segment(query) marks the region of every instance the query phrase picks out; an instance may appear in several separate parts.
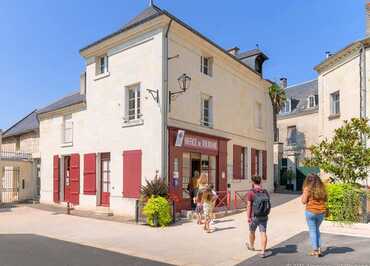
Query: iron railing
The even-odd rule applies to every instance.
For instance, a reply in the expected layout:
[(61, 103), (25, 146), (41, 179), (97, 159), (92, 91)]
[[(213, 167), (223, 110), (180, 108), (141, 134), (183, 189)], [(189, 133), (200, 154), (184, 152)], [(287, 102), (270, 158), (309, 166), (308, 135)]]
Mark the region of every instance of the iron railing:
[(20, 151), (2, 151), (1, 149), (0, 154), (0, 159), (5, 160), (30, 160), (32, 159), (32, 155), (33, 154)]

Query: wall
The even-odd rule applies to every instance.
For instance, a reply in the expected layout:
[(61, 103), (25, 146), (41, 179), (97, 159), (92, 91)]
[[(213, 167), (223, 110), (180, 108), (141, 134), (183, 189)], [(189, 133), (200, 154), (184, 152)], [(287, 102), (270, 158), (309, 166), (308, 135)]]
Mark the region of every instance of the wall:
[[(53, 155), (65, 155), (76, 153), (80, 154), (80, 208), (94, 208), (96, 204), (96, 195), (83, 195), (83, 154), (89, 153), (106, 152), (111, 152), (111, 209), (115, 214), (133, 215), (136, 200), (122, 197), (123, 170), (122, 155), (124, 150), (142, 149), (142, 182), (155, 176), (157, 170), (161, 170), (161, 128), (160, 107), (146, 89), (160, 89), (162, 85), (162, 28), (154, 31), (144, 33), (108, 50), (109, 64), (109, 74), (98, 79), (95, 74), (95, 57), (86, 58), (87, 100), (86, 106), (73, 111), (74, 135), (73, 146), (63, 147), (61, 143), (61, 127), (63, 119), (62, 115), (72, 111), (67, 109), (63, 112), (57, 112), (41, 117), (40, 126), (40, 150), (42, 159), (41, 166), (41, 202), (52, 203), (53, 177)], [(140, 83), (141, 95), (141, 107), (143, 115), (143, 124), (128, 127), (124, 122), (125, 111), (125, 87)]]
[(301, 155), (299, 156), (299, 160), (301, 161), (310, 155), (308, 148), (312, 145), (320, 143), (319, 142), (318, 123), (319, 115), (318, 110), (311, 112), (306, 112), (301, 114), (288, 116), (278, 119), (277, 124), (279, 131), (279, 142), (284, 143), (284, 158), (295, 152), (295, 148), (288, 144), (288, 127), (292, 126), (296, 126), (297, 132), (297, 144), (296, 146)]
[[(38, 132), (30, 132), (20, 135), (20, 151), (26, 153), (30, 153), (34, 155), (34, 159), (39, 157), (39, 136)], [(3, 138), (2, 142), (3, 142), (1, 147), (3, 151), (7, 151), (12, 152), (16, 151), (16, 141), (17, 143), (16, 137), (10, 137), (6, 138)]]
[[(179, 55), (179, 57), (169, 62), (170, 77), (169, 82), (169, 88), (174, 91), (178, 90), (177, 78), (184, 73), (188, 74), (192, 79), (190, 89), (173, 100), (169, 117), (169, 125), (230, 139), (227, 146), (228, 158), (228, 177), (231, 191), (250, 188), (250, 149), (267, 150), (268, 158), (268, 167), (267, 171), (268, 181), (264, 184), (268, 189), (273, 190), (273, 162), (272, 139), (272, 109), (267, 90), (270, 84), (257, 75), (195, 35), (186, 31), (174, 24), (170, 32), (169, 57)], [(244, 180), (234, 180), (232, 176), (233, 144), (249, 147), (248, 170), (248, 177)], [(213, 96), (213, 128), (200, 126), (201, 114), (201, 94)], [(200, 72), (200, 56), (213, 56), (213, 71), (212, 78)], [(262, 107), (262, 130), (255, 127), (256, 103), (260, 103)]]

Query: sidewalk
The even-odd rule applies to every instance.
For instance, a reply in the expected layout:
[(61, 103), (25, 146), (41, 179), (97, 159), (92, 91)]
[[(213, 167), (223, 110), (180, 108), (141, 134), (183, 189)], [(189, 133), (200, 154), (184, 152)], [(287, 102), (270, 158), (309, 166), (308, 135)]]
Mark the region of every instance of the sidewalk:
[[(234, 265), (255, 255), (255, 253), (247, 251), (244, 245), (248, 231), (245, 212), (220, 219), (216, 225), (217, 229), (213, 234), (202, 233), (202, 228), (194, 222), (179, 224), (166, 228), (153, 228), (131, 224), (127, 224), (66, 215), (25, 207), (19, 207), (0, 214), (0, 234), (33, 234), (72, 242), (130, 255), (177, 265)], [(302, 207), (297, 196), (292, 195), (272, 194), (272, 201), (280, 204), (272, 209), (268, 230), (271, 247), (291, 237), (304, 230), (305, 226)]]

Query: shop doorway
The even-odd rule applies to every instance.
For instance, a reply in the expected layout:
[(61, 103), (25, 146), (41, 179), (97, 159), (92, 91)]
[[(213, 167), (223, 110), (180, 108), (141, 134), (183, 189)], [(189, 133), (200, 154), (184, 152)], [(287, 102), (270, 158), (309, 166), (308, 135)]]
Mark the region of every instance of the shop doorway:
[(199, 176), (201, 172), (201, 165), (200, 154), (192, 153), (191, 154), (191, 175), (194, 176), (195, 176), (195, 172), (198, 172)]

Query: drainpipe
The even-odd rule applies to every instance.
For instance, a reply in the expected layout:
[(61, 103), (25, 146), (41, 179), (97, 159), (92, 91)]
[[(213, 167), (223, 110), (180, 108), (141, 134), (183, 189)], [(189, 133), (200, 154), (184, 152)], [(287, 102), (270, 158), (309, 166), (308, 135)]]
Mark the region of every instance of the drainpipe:
[[(366, 67), (366, 50), (365, 46), (362, 42), (361, 44), (360, 53), (360, 61), (359, 65), (360, 69), (360, 117), (363, 118), (367, 118), (367, 88)], [(364, 135), (362, 138), (363, 144), (366, 148), (367, 146), (367, 139)], [(367, 191), (368, 189), (368, 179), (367, 177), (365, 181), (366, 189)]]
[(162, 169), (161, 174), (162, 172), (162, 176), (169, 185), (168, 164), (168, 103), (169, 97), (168, 99), (169, 92), (168, 94), (169, 89), (168, 78), (169, 74), (168, 59), (169, 55), (168, 48), (168, 42), (169, 44), (168, 37), (169, 31), (172, 24), (173, 20), (171, 19), (167, 27), (163, 42), (163, 50), (162, 54), (163, 54), (162, 62), (163, 68), (162, 66), (163, 79), (162, 100), (161, 102), (162, 120)]

